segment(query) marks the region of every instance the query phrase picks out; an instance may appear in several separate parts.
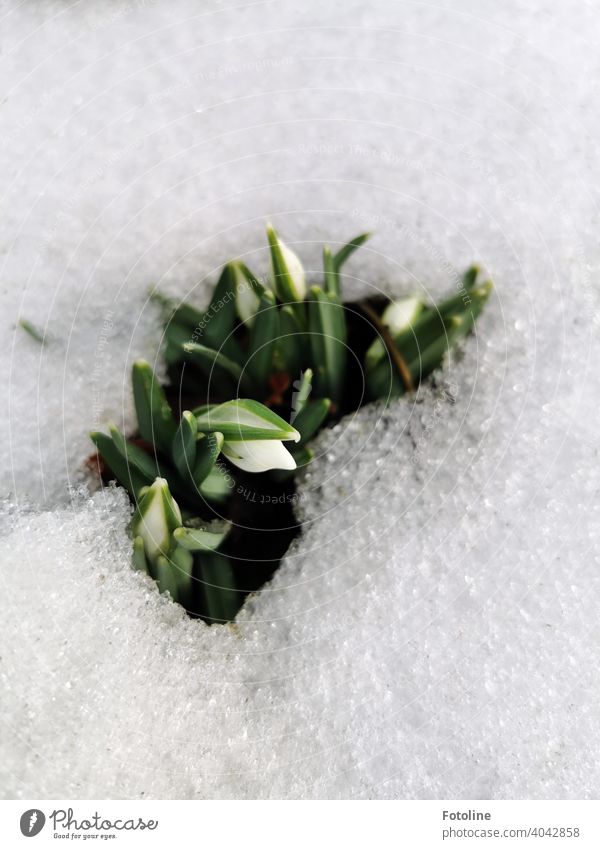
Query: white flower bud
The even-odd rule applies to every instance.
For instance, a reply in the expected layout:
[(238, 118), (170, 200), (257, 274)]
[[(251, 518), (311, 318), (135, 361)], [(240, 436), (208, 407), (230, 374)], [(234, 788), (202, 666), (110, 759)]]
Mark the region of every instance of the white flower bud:
[(145, 553), (149, 561), (155, 562), (159, 555), (167, 556), (172, 545), (171, 535), (174, 530), (182, 525), (182, 519), (179, 507), (171, 495), (167, 481), (163, 478), (156, 478), (153, 484), (147, 488), (140, 500), (132, 521), (131, 529), (134, 537), (142, 537)]
[(303, 301), (306, 296), (306, 290), (305, 273), (301, 262), (297, 255), (280, 239), (274, 229), (268, 224), (267, 233), (271, 250), (272, 272), (273, 288), (279, 300), (285, 303), (292, 301)]
[[(424, 304), (419, 298), (412, 296), (393, 301), (386, 307), (381, 318), (382, 323), (389, 329), (392, 336), (396, 336), (403, 331), (409, 328), (416, 320), (422, 311)], [(385, 354), (385, 347), (382, 339), (378, 336), (370, 346), (366, 354), (365, 361), (367, 369), (373, 368)]]
[(249, 327), (253, 324), (260, 300), (258, 295), (247, 280), (238, 263), (232, 263), (235, 285), (235, 299), (237, 315), (245, 325)]
[(235, 465), (245, 471), (257, 473), (275, 469), (281, 469), (292, 470), (296, 468), (296, 462), (281, 440), (249, 440), (245, 441), (225, 441), (221, 452)]

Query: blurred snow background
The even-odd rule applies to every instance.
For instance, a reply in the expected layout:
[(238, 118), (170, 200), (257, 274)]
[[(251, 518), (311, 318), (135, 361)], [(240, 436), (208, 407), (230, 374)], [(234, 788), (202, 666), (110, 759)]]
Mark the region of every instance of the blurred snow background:
[[(600, 776), (598, 661), (600, 590), (598, 574), (599, 237), (598, 232), (600, 13), (597, 3), (382, 2), (130, 2), (0, 4), (1, 319), (2, 343), (2, 560), (0, 792), (7, 797), (447, 797), (595, 797)], [(270, 586), (245, 606), (235, 627), (211, 628), (192, 622), (129, 567), (128, 506), (118, 491), (82, 494), (88, 430), (111, 419), (130, 424), (129, 364), (139, 354), (155, 361), (161, 330), (148, 294), (152, 288), (202, 300), (222, 261), (239, 254), (260, 271), (266, 267), (263, 224), (269, 217), (312, 269), (319, 268), (321, 247), (371, 228), (377, 235), (348, 267), (347, 292), (450, 292), (453, 270), (479, 260), (496, 282), (495, 296), (465, 349), (441, 379), (390, 408), (370, 407), (321, 437), (318, 459), (301, 486), (298, 509), (307, 529)], [(23, 316), (47, 332), (43, 349), (14, 325)]]

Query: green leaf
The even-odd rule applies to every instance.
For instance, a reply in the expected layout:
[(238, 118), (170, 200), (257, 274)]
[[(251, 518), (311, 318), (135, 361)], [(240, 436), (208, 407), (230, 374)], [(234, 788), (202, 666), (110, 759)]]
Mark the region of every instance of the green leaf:
[(165, 327), (164, 333), (167, 344), (180, 349), (187, 343), (192, 341), (192, 331), (184, 325), (174, 321), (170, 321)]
[(235, 362), (220, 352), (213, 349), (197, 343), (190, 342), (183, 346), (184, 357), (201, 369), (207, 375), (210, 380), (221, 380), (224, 376), (236, 384), (247, 387), (251, 382), (248, 374)]
[(344, 309), (336, 295), (328, 294), (318, 287), (311, 287), (308, 305), (308, 326), (313, 362), (321, 393), (327, 395), (337, 404), (341, 401), (344, 385), (347, 353), (346, 342), (347, 333)]
[(164, 295), (158, 291), (152, 291), (149, 298), (160, 305), (165, 316), (165, 322), (167, 326), (177, 325), (187, 329), (190, 332), (203, 320), (203, 313), (187, 303), (178, 303), (175, 299)]
[[(456, 296), (431, 309), (412, 328), (412, 339), (406, 334), (400, 334), (395, 342), (406, 360), (415, 385), (441, 366), (449, 349), (470, 332), (492, 289), (492, 285), (489, 281), (470, 290), (470, 299), (468, 305), (463, 304), (460, 312)], [(404, 388), (388, 357), (384, 357), (367, 375), (367, 385), (370, 396), (374, 398), (404, 395)]]
[(215, 465), (210, 471), (199, 487), (200, 494), (210, 502), (219, 504), (225, 502), (231, 491), (232, 485), (234, 485), (233, 478), (221, 470), (219, 466)]
[(156, 560), (154, 564), (151, 564), (151, 569), (150, 573), (152, 578), (157, 582), (159, 593), (169, 592), (173, 600), (177, 602), (177, 584), (170, 561), (164, 555), (160, 555)]
[(201, 408), (195, 411), (199, 431), (208, 433), (217, 431), (223, 434), (225, 440), (237, 441), (274, 439), (299, 441), (300, 435), (297, 430), (267, 407), (260, 403), (251, 399), (236, 399), (219, 405)]
[(267, 225), (267, 234), (271, 255), (273, 270), (275, 292), (282, 303), (301, 301), (304, 297), (304, 274), (299, 260), (293, 251), (280, 240), (272, 225)]
[(213, 551), (219, 547), (229, 532), (229, 527), (218, 533), (207, 530), (182, 527), (174, 531), (174, 537), (179, 545), (190, 551)]
[(307, 402), (301, 411), (293, 420), (294, 425), (301, 434), (300, 446), (304, 445), (319, 429), (327, 417), (330, 407), (330, 403), (329, 399), (321, 399)]
[(136, 536), (133, 541), (133, 547), (132, 564), (134, 569), (150, 574), (145, 554), (144, 543), (141, 536)]
[(173, 601), (184, 604), (189, 598), (191, 587), (193, 564), (193, 556), (189, 551), (176, 547), (168, 558), (163, 555), (159, 555), (153, 569), (155, 579), (161, 593), (169, 591)]
[(217, 432), (206, 434), (200, 434), (197, 439), (196, 444), (196, 459), (192, 474), (193, 480), (196, 486), (200, 486), (210, 474), (213, 468), (222, 448), (224, 439), (222, 433)]
[(46, 341), (44, 332), (39, 329), (27, 319), (21, 318), (18, 322), (18, 326), (28, 334), (33, 339), (41, 345), (44, 346)]
[(176, 584), (177, 600), (179, 603), (185, 606), (191, 601), (192, 579), (194, 564), (194, 559), (192, 553), (188, 550), (182, 547), (177, 546), (171, 553), (170, 558)]
[(203, 317), (202, 330), (202, 338), (208, 348), (221, 348), (232, 332), (236, 320), (235, 309), (235, 300), (236, 284), (235, 269), (232, 264), (228, 262), (223, 269), (214, 290), (212, 298), (208, 308)]
[(279, 337), (277, 341), (277, 351), (282, 362), (282, 369), (291, 375), (296, 374), (300, 371), (303, 359), (303, 350), (307, 339), (298, 320), (295, 312), (288, 304), (279, 309), (280, 327)]
[(151, 484), (159, 474), (160, 470), (155, 458), (151, 457), (141, 448), (131, 442), (126, 440), (123, 434), (112, 424), (109, 429), (113, 443), (127, 461), (130, 466), (136, 468)]
[(279, 312), (275, 304), (275, 298), (272, 292), (265, 290), (260, 300), (257, 313), (255, 314), (249, 337), (248, 368), (259, 387), (264, 387), (267, 383), (269, 377), (273, 370), (273, 361), (276, 345), (280, 335), (279, 322)]
[(327, 293), (339, 296), (340, 294), (340, 288), (339, 277), (330, 248), (326, 245), (323, 249), (323, 254), (324, 274), (325, 278), (324, 289)]
[(173, 440), (171, 455), (174, 464), (182, 478), (186, 479), (192, 472), (194, 468), (196, 460), (197, 426), (195, 416), (189, 411), (184, 411), (180, 423)]
[(140, 360), (134, 364), (132, 372), (133, 391), (138, 424), (141, 436), (147, 441), (156, 446), (165, 453), (169, 454), (176, 428), (171, 409), (158, 380), (149, 365), (144, 361)]
[(463, 333), (460, 332), (463, 322), (463, 318), (451, 317), (445, 327), (445, 333), (439, 337), (422, 351), (419, 357), (409, 364), (409, 369), (415, 385), (444, 364), (444, 360), (447, 353), (461, 335), (465, 335), (469, 331), (466, 327)]
[(462, 276), (462, 281), (464, 288), (469, 289), (473, 288), (475, 286), (480, 269), (477, 265), (473, 265), (467, 269)]
[(445, 319), (455, 316), (460, 316), (469, 311), (474, 312), (476, 318), (481, 311), (492, 289), (492, 285), (489, 280), (478, 286), (465, 287), (464, 291), (443, 301), (431, 309), (436, 311)]
[(353, 239), (339, 250), (333, 257), (333, 263), (336, 273), (339, 273), (341, 267), (354, 252), (359, 248), (371, 237), (371, 233), (363, 233)]
[[(407, 364), (418, 358), (427, 347), (446, 333), (446, 317), (435, 307), (425, 309), (414, 324), (394, 337), (395, 344)], [(387, 362), (390, 358), (386, 353), (384, 358)]]
[(200, 577), (202, 584), (203, 605), (204, 609), (203, 616), (211, 623), (233, 621), (240, 606), (243, 594), (236, 590), (236, 585), (233, 567), (229, 559), (220, 553), (202, 554), (200, 561)]
[(217, 349), (227, 357), (237, 362), (242, 362), (242, 351), (232, 334), (236, 320), (235, 310), (236, 276), (236, 267), (239, 263), (228, 263), (223, 269), (214, 290), (212, 298), (206, 311), (201, 311), (186, 303), (176, 306), (174, 301), (157, 293), (151, 296), (171, 312), (165, 324), (165, 335), (167, 342), (167, 353), (169, 362), (176, 362), (183, 356), (182, 347), (187, 343), (198, 343), (210, 348)]
[(241, 272), (247, 282), (258, 298), (261, 298), (265, 293), (269, 291), (258, 279), (245, 264), (242, 260), (237, 260), (235, 263)]
[(137, 466), (129, 462), (126, 455), (120, 450), (111, 437), (100, 432), (92, 432), (90, 436), (102, 458), (112, 472), (119, 483), (135, 498), (139, 497), (140, 490), (151, 484), (155, 475), (149, 477), (140, 471)]
[(182, 303), (174, 309), (169, 319), (168, 326), (176, 326), (187, 331), (188, 334), (193, 333), (196, 328), (201, 326), (204, 320), (204, 313), (191, 305), (187, 303)]
[(312, 390), (313, 373), (312, 369), (306, 369), (301, 375), (299, 380), (294, 381), (293, 386), (294, 391), (292, 397), (292, 410), (291, 423), (294, 423), (294, 419), (298, 416), (306, 404)]

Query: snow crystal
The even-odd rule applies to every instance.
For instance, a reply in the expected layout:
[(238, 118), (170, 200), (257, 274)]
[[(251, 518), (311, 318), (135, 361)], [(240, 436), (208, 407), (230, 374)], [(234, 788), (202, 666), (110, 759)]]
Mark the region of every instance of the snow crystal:
[[(4, 17), (1, 161), (5, 181), (1, 250), (4, 418), (2, 488), (8, 499), (1, 519), (3, 599), (0, 793), (23, 798), (388, 797), (594, 797), (600, 777), (598, 735), (598, 511), (599, 298), (597, 92), (600, 29), (594, 4), (554, 3), (551, 14), (542, 3), (395, 5), (386, 2), (300, 5), (286, 1), (248, 6), (159, 2), (69, 7), (52, 2), (8, 6)], [(260, 272), (266, 268), (263, 224), (269, 218), (315, 271), (325, 239), (335, 244), (367, 228), (376, 235), (348, 266), (347, 292), (451, 292), (456, 272), (475, 259), (492, 274), (496, 290), (474, 334), (445, 371), (411, 398), (367, 407), (318, 437), (317, 459), (299, 483), (297, 511), (305, 527), (271, 584), (247, 602), (235, 625), (209, 628), (188, 618), (129, 566), (128, 502), (115, 488), (84, 494), (87, 431), (109, 420), (131, 424), (130, 363), (139, 354), (156, 361), (161, 327), (148, 295), (152, 288), (202, 301), (222, 260), (240, 254)], [(14, 326), (24, 316), (47, 334), (44, 347)]]

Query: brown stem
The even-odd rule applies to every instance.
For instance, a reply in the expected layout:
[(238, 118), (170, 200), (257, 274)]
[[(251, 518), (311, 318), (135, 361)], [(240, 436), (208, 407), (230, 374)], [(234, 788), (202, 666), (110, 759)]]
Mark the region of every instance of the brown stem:
[(369, 319), (382, 339), (385, 346), (399, 374), (406, 391), (411, 391), (414, 387), (411, 375), (405, 360), (397, 347), (393, 337), (389, 330), (381, 321), (378, 315), (366, 301), (362, 301), (359, 305), (361, 309)]

